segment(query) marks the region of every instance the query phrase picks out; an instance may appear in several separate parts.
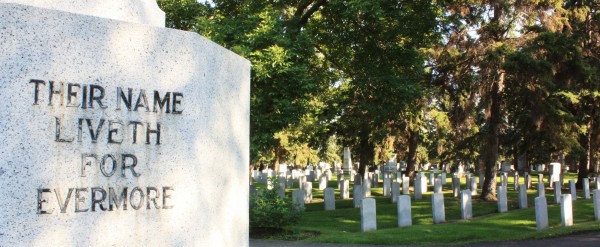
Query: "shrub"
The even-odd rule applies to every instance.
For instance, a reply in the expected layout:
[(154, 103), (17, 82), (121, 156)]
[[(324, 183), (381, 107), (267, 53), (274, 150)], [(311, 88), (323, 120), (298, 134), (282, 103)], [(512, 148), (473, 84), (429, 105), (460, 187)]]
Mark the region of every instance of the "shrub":
[(250, 227), (273, 228), (281, 229), (285, 226), (294, 224), (298, 222), (301, 216), (303, 209), (297, 206), (293, 203), (292, 199), (288, 197), (284, 197), (284, 200), (280, 199), (276, 192), (279, 188), (277, 186), (272, 190), (265, 190), (258, 193), (250, 198)]

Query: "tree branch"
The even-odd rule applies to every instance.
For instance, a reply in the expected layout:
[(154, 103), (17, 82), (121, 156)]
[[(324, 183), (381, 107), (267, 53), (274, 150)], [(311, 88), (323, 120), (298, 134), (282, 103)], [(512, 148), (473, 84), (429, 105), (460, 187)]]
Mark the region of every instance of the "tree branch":
[(319, 8), (325, 4), (326, 4), (327, 0), (317, 0), (316, 2), (312, 4), (312, 5), (302, 16), (298, 23), (298, 28), (300, 28), (307, 24), (307, 23), (309, 19), (315, 12), (319, 10)]

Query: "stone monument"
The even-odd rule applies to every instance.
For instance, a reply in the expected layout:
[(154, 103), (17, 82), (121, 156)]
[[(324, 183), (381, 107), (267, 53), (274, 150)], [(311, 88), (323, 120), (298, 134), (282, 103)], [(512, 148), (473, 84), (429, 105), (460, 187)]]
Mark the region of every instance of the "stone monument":
[(0, 0), (0, 46), (3, 51), (0, 57), (0, 119), (0, 188), (0, 246), (248, 246), (248, 241), (249, 88), (250, 65), (247, 60), (194, 33), (164, 28), (164, 14), (153, 0)]

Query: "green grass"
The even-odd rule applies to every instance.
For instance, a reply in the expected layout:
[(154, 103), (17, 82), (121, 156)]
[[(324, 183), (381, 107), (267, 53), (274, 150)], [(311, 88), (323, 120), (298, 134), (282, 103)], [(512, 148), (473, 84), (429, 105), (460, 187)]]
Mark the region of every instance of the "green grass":
[[(362, 233), (360, 229), (360, 208), (353, 208), (352, 199), (344, 200), (336, 199), (336, 211), (324, 211), (322, 190), (313, 189), (313, 202), (305, 205), (306, 211), (299, 223), (286, 229), (298, 232), (305, 231), (319, 231), (320, 235), (307, 239), (303, 241), (355, 244), (399, 244), (422, 245), (463, 244), (481, 242), (515, 240), (559, 236), (581, 231), (600, 230), (600, 223), (594, 221), (593, 200), (584, 200), (582, 192), (578, 191), (578, 200), (573, 203), (574, 225), (571, 227), (562, 227), (560, 217), (560, 205), (555, 205), (552, 189), (546, 187), (546, 195), (549, 205), (548, 209), (550, 228), (540, 232), (536, 231), (535, 213), (533, 204), (538, 192), (534, 189), (528, 191), (529, 209), (518, 209), (517, 192), (513, 190), (513, 176), (508, 180), (508, 203), (509, 211), (501, 214), (497, 213), (497, 202), (481, 202), (477, 196), (473, 196), (473, 220), (460, 220), (459, 198), (454, 198), (451, 191), (451, 178), (447, 178), (447, 183), (444, 188), (446, 223), (433, 225), (432, 218), (431, 197), (433, 189), (431, 185), (422, 200), (412, 201), (412, 214), (413, 226), (401, 228), (397, 228), (397, 217), (396, 204), (392, 203), (390, 197), (382, 197), (382, 187), (372, 188), (371, 196), (377, 200), (377, 231)], [(336, 181), (331, 181), (328, 185), (336, 190), (336, 198), (340, 198)], [(567, 185), (569, 179), (576, 179), (576, 174), (568, 173), (564, 180)], [(533, 189), (537, 184), (537, 175), (533, 173)], [(569, 193), (568, 186), (563, 186), (563, 193)], [(461, 182), (461, 189), (465, 189), (465, 178)], [(318, 188), (318, 183), (314, 182), (313, 188)], [(524, 178), (520, 177), (520, 183), (524, 183)], [(413, 194), (411, 186), (411, 199)], [(292, 189), (287, 189), (290, 194)]]

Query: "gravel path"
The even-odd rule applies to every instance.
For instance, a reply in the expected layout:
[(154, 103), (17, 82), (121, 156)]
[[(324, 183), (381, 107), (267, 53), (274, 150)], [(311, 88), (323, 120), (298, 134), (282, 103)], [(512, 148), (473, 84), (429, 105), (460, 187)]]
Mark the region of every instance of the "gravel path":
[[(600, 231), (589, 232), (554, 238), (532, 240), (512, 241), (483, 243), (467, 245), (463, 245), (461, 246), (480, 247), (522, 246), (533, 247), (582, 247), (591, 246), (596, 247), (600, 246)], [(250, 247), (381, 247), (408, 246), (406, 245), (357, 245), (339, 244), (317, 243), (298, 242), (286, 241), (258, 240), (252, 239), (250, 241)]]

